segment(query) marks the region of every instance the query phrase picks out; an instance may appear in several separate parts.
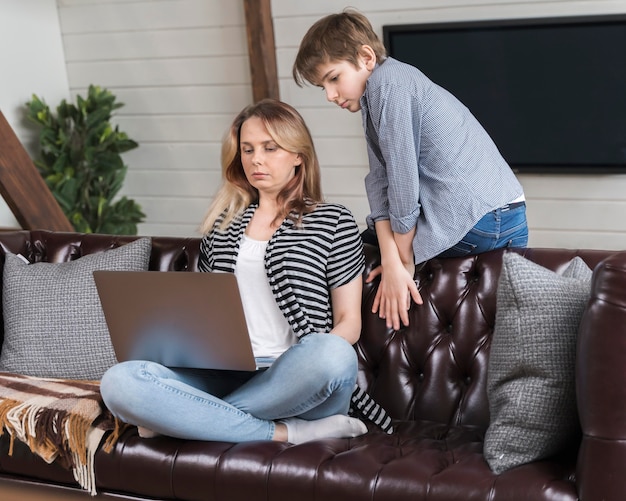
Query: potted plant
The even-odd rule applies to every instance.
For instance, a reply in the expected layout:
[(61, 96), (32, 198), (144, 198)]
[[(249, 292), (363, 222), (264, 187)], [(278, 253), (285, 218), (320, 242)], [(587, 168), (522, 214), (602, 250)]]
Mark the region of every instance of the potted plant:
[(125, 178), (127, 168), (120, 155), (139, 145), (110, 123), (113, 111), (123, 106), (109, 90), (90, 85), (86, 99), (78, 95), (75, 105), (62, 100), (54, 114), (46, 103), (35, 94), (27, 104), (27, 118), (42, 127), (39, 136), (40, 159), (34, 162), (45, 181), (77, 232), (137, 235), (137, 224), (144, 220), (145, 215), (136, 202), (124, 196), (116, 198)]

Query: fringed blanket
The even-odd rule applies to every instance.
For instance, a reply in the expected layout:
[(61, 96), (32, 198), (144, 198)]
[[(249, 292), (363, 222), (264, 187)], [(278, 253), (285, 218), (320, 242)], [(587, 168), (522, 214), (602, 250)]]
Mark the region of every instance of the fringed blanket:
[(102, 448), (109, 453), (120, 435), (124, 425), (112, 416), (103, 403), (100, 395), (98, 382), (39, 378), (0, 372), (0, 436), (6, 430), (11, 437), (9, 455), (13, 453), (13, 445), (16, 438), (28, 445), (31, 451), (50, 463), (56, 460), (65, 467), (71, 469), (77, 482), (92, 495), (96, 494), (94, 459), (95, 453), (105, 434), (111, 431)]

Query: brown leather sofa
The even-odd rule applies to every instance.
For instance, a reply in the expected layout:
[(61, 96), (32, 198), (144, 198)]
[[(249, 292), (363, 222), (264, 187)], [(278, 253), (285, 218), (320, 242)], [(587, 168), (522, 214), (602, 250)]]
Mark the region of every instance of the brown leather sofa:
[[(626, 253), (593, 250), (525, 249), (523, 256), (555, 271), (578, 255), (595, 271), (590, 300), (581, 323), (576, 368), (578, 408), (582, 432), (556, 456), (494, 475), (483, 457), (483, 441), (490, 417), (486, 386), (488, 356), (495, 315), (497, 281), (502, 261), (501, 250), (474, 257), (430, 261), (416, 274), (426, 304), (411, 309), (412, 326), (393, 333), (370, 311), (375, 284), (364, 287), (363, 334), (356, 348), (360, 357), (360, 383), (384, 406), (395, 420), (395, 433), (390, 436), (372, 426), (369, 433), (358, 438), (315, 441), (296, 446), (277, 442), (230, 443), (187, 441), (168, 438), (140, 439), (133, 427), (125, 432), (111, 453), (97, 452), (95, 469), (99, 499), (347, 501), (351, 500), (508, 501), (616, 501), (626, 499), (626, 294)], [(47, 464), (18, 442), (10, 457), (6, 433), (0, 440), (0, 500), (13, 499), (5, 493), (21, 493), (16, 499), (72, 499), (90, 496), (79, 489), (70, 472), (55, 463)], [(22, 253), (34, 261), (65, 261), (126, 243), (134, 237), (22, 231), (0, 234), (2, 252)], [(154, 237), (150, 269), (196, 271), (199, 239)], [(366, 245), (368, 271), (377, 263), (377, 250)]]

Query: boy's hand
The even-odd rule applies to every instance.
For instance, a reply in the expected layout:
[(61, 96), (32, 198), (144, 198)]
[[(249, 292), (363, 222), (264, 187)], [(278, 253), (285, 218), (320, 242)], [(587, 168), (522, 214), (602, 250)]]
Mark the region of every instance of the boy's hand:
[(387, 327), (396, 330), (400, 329), (400, 321), (405, 327), (409, 325), (408, 311), (411, 299), (417, 304), (422, 304), (423, 302), (413, 278), (415, 270), (415, 264), (399, 264), (387, 265), (384, 269), (382, 264), (370, 272), (366, 279), (368, 283), (381, 274), (381, 280), (372, 307), (372, 313), (379, 313), (379, 317), (385, 319)]

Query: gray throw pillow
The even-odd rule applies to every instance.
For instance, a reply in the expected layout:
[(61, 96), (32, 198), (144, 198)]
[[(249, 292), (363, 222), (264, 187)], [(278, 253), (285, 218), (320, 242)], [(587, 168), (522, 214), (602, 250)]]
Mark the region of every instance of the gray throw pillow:
[(579, 279), (584, 280), (590, 283), (593, 273), (591, 269), (587, 266), (583, 259), (577, 256), (569, 262), (567, 267), (563, 271), (560, 276), (571, 278), (575, 278)]
[(26, 264), (18, 255), (6, 254), (3, 275), (3, 288), (4, 340), (0, 357), (0, 371), (12, 372), (34, 376), (94, 380), (99, 379), (106, 370), (117, 362), (110, 340), (108, 330), (92, 274), (96, 270), (118, 270), (143, 271), (148, 269), (151, 247), (151, 238), (140, 238), (128, 244), (109, 250), (86, 255), (74, 261), (59, 263), (44, 263)]
[(503, 264), (498, 286), (496, 318), (489, 359), (487, 386), (490, 410), (490, 423), (484, 440), (484, 455), (491, 469), (496, 473), (555, 454), (564, 447), (578, 430), (575, 388), (575, 361), (577, 330), (590, 294), (591, 271), (580, 258), (574, 259), (560, 275), (526, 259), (514, 252), (503, 254)]

